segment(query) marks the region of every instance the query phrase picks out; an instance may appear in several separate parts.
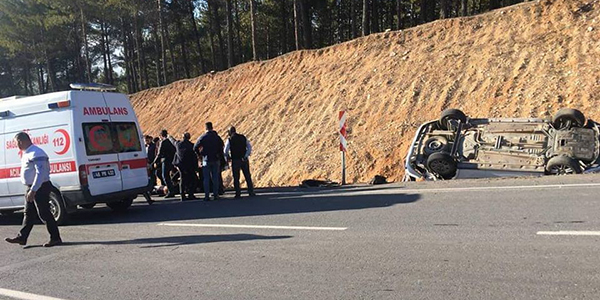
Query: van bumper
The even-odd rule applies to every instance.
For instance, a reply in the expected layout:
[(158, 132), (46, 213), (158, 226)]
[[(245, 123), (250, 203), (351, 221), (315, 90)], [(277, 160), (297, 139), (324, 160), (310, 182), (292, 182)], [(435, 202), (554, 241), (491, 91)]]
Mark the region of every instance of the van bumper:
[(87, 186), (82, 186), (77, 189), (61, 189), (61, 193), (65, 202), (65, 205), (73, 207), (73, 206), (89, 204), (100, 203), (105, 203), (121, 201), (122, 200), (135, 198), (139, 195), (151, 190), (151, 186), (148, 186), (122, 191), (107, 194), (92, 196)]

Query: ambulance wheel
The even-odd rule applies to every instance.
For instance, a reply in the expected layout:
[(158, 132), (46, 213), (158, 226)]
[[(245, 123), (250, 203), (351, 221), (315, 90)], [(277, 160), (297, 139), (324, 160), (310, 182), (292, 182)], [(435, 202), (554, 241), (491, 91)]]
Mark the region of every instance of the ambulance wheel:
[(133, 203), (133, 199), (123, 199), (123, 200), (115, 202), (111, 202), (107, 203), (107, 206), (111, 208), (113, 211), (120, 212), (126, 211), (132, 204)]
[(56, 222), (59, 225), (65, 224), (68, 218), (68, 215), (64, 201), (59, 191), (57, 190), (52, 190), (50, 193), (49, 199), (50, 211)]

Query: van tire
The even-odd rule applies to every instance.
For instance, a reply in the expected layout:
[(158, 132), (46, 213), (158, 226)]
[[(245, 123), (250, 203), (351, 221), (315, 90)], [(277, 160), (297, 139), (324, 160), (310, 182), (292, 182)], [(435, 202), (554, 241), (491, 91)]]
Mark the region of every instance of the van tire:
[(554, 128), (558, 130), (563, 129), (568, 129), (576, 127), (583, 127), (586, 120), (585, 116), (581, 111), (574, 109), (567, 108), (563, 108), (558, 111), (553, 117), (552, 121)]
[(546, 175), (560, 175), (577, 174), (581, 174), (583, 170), (582, 170), (581, 166), (577, 160), (573, 158), (564, 155), (560, 155), (551, 158), (547, 163), (546, 168)]
[(122, 212), (127, 210), (132, 204), (134, 199), (122, 199), (124, 200), (114, 202), (110, 202), (106, 204), (109, 207), (114, 211), (117, 212)]
[(462, 123), (466, 123), (467, 119), (467, 117), (463, 111), (456, 109), (447, 109), (442, 112), (442, 113), (439, 120), (438, 121), (438, 126), (443, 130), (448, 130), (450, 129), (448, 125), (451, 120), (459, 121)]
[(54, 189), (50, 193), (49, 198), (50, 206), (50, 210), (55, 220), (58, 225), (62, 225), (66, 223), (68, 219), (68, 215), (66, 207), (62, 196), (58, 190)]
[(426, 155), (430, 155), (434, 153), (447, 151), (449, 147), (448, 141), (445, 137), (441, 136), (434, 136), (430, 138), (424, 143), (424, 146), (423, 150)]
[(438, 152), (430, 155), (427, 160), (427, 168), (432, 172), (438, 175), (444, 179), (449, 179), (453, 178), (456, 174), (457, 170), (457, 164), (450, 154), (443, 152)]

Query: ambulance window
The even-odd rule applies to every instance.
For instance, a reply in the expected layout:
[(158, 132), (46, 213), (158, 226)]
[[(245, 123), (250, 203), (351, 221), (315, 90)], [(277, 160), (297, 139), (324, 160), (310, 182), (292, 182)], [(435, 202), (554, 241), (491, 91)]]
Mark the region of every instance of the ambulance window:
[(117, 138), (118, 143), (119, 147), (119, 152), (137, 152), (142, 150), (136, 124), (134, 123), (114, 123), (116, 128)]
[(86, 150), (87, 155), (99, 155), (106, 154), (115, 153), (113, 140), (111, 128), (110, 124), (106, 123), (84, 123), (83, 128)]

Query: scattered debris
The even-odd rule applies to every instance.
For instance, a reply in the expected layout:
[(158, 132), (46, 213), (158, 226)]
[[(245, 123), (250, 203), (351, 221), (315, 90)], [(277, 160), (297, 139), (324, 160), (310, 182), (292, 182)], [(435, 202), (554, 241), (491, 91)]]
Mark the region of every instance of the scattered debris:
[(333, 182), (329, 180), (323, 180), (309, 179), (307, 180), (303, 180), (301, 184), (300, 183), (300, 187), (304, 188), (315, 187), (328, 187), (340, 185), (336, 182)]
[(369, 184), (374, 185), (384, 184), (388, 183), (386, 177), (379, 175), (375, 175), (371, 181), (370, 180)]

